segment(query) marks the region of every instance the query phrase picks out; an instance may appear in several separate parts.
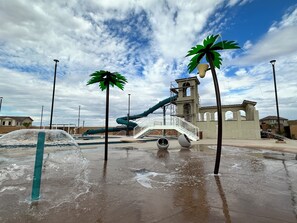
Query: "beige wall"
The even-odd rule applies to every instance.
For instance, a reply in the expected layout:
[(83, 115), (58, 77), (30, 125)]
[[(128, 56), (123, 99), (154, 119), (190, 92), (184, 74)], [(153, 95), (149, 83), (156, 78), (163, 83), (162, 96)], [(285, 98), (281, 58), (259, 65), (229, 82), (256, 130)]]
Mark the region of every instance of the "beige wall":
[[(260, 128), (258, 120), (258, 111), (254, 110), (253, 115), (255, 119), (255, 120), (248, 121), (239, 119), (237, 120), (224, 120), (224, 117), (223, 120), (223, 138), (228, 139), (260, 139)], [(217, 125), (218, 125), (217, 121), (212, 121), (208, 120), (206, 121), (201, 121), (197, 122), (197, 125), (202, 132), (203, 136), (203, 138), (207, 139), (208, 138), (210, 139), (217, 138)]]
[(291, 138), (293, 139), (297, 139), (297, 125), (292, 125), (291, 127), (290, 125)]
[(0, 119), (0, 126), (3, 126), (1, 125), (6, 126), (15, 126), (16, 124), (15, 120), (10, 118), (4, 118)]
[[(217, 106), (199, 107), (199, 98), (198, 89), (199, 81), (196, 76), (191, 78), (179, 79), (175, 80), (178, 84), (178, 97), (176, 101), (177, 112), (177, 116), (185, 119), (198, 127), (202, 135), (203, 138), (217, 138)], [(258, 112), (255, 108), (256, 102), (244, 100), (242, 104), (222, 106), (223, 130), (223, 138), (228, 139), (260, 139), (260, 132), (259, 117)], [(189, 115), (187, 120), (184, 107), (185, 104), (189, 104), (191, 109), (189, 111)], [(185, 86), (191, 87), (190, 94), (185, 94)], [(231, 121), (227, 116), (231, 113), (232, 114)], [(242, 118), (241, 110), (245, 113)]]
[(290, 130), (291, 138), (293, 139), (297, 139), (297, 120), (292, 120), (294, 121), (289, 121)]
[(32, 120), (28, 118), (27, 118), (23, 120), (21, 124), (26, 123), (30, 123), (32, 126)]
[[(26, 118), (22, 121), (19, 121), (12, 118), (7, 117), (5, 118), (0, 119), (0, 126), (18, 126), (22, 126), (24, 122), (25, 123), (30, 123), (32, 126), (32, 120), (28, 118)], [(5, 124), (3, 125), (3, 122), (5, 122)]]
[[(8, 133), (12, 131), (23, 129), (27, 129), (23, 126), (0, 126), (0, 134), (4, 134)], [(34, 129), (34, 127), (29, 127), (29, 129)]]

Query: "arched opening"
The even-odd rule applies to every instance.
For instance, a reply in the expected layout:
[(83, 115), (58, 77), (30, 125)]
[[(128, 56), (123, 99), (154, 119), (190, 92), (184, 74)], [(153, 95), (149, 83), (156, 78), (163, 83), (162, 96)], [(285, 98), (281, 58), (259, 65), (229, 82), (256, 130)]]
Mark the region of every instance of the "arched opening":
[(183, 84), (183, 97), (186, 97), (191, 96), (191, 92), (190, 83), (187, 82)]
[(233, 112), (231, 111), (227, 111), (225, 114), (225, 120), (228, 121), (234, 120)]
[(185, 103), (187, 104), (184, 104), (183, 108), (184, 112), (182, 113), (184, 113), (184, 117), (186, 121), (190, 121), (191, 119), (191, 105), (189, 103)]
[(218, 121), (218, 112), (214, 112), (216, 113), (213, 113), (213, 117), (212, 121)]
[(246, 112), (244, 110), (240, 110), (240, 115), (239, 119), (242, 120), (246, 120)]
[(204, 116), (204, 121), (208, 121), (211, 120), (211, 116), (210, 112), (205, 112), (203, 118)]

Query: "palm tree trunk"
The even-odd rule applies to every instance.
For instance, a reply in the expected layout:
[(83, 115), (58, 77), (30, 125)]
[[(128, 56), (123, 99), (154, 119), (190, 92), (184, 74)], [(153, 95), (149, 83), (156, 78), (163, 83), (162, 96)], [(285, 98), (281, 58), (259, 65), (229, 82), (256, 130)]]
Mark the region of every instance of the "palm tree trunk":
[(106, 95), (106, 107), (105, 124), (105, 156), (104, 160), (107, 161), (108, 159), (108, 127), (109, 111), (109, 83), (107, 84)]
[(218, 118), (218, 126), (217, 145), (216, 159), (215, 163), (214, 174), (218, 174), (219, 170), (221, 154), (222, 140), (222, 113), (221, 102), (219, 86), (215, 69), (211, 55), (208, 54), (206, 55), (209, 62), (213, 78), (215, 91), (216, 97), (217, 106)]

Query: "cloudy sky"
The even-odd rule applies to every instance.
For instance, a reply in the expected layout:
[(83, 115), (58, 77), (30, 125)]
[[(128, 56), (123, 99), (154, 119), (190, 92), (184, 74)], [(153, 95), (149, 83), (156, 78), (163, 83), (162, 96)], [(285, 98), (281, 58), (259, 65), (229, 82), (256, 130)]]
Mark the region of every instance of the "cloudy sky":
[[(55, 105), (53, 123), (66, 124), (77, 124), (79, 105), (81, 109), (81, 124), (84, 120), (86, 126), (104, 125), (105, 107), (105, 92), (100, 91), (98, 86), (86, 86), (90, 74), (97, 70), (118, 71), (129, 79), (124, 91), (112, 88), (110, 99), (110, 122), (115, 125), (114, 119), (127, 114), (128, 94), (131, 94), (131, 114), (138, 114), (166, 98), (170, 96), (170, 85), (175, 79), (197, 75), (194, 73), (188, 74), (187, 67), (190, 58), (184, 58), (188, 50), (193, 46), (199, 43), (209, 34), (219, 34), (223, 40), (236, 40), (242, 49), (223, 52), (223, 65), (217, 72), (221, 90), (222, 104), (240, 104), (244, 100), (256, 101), (260, 117), (276, 114), (272, 67), (269, 61), (275, 58), (280, 116), (290, 119), (297, 119), (297, 39), (297, 7), (296, 0), (269, 1), (255, 0), (210, 0), (200, 1), (190, 0), (186, 1), (172, 0), (63, 0), (0, 0), (0, 95), (3, 99), (0, 115), (10, 115), (31, 116), (34, 120), (34, 125), (39, 125), (42, 105), (44, 108), (43, 124), (49, 124), (54, 71), (54, 59), (58, 59)], [(215, 97), (212, 79), (210, 73), (200, 80), (199, 92), (202, 106), (215, 105)]]

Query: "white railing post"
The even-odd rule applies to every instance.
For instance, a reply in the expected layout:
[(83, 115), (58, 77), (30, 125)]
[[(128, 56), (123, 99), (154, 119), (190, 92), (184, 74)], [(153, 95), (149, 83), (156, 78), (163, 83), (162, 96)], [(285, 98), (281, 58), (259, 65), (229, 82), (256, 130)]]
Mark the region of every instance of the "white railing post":
[(188, 122), (178, 117), (175, 117), (176, 121), (176, 126), (178, 126), (180, 128), (184, 129), (188, 132), (192, 134), (196, 137), (197, 137), (197, 133), (199, 130), (199, 128), (191, 123)]
[(182, 133), (183, 132), (189, 136), (194, 140), (198, 140), (198, 136), (197, 134), (199, 130), (199, 128), (191, 123), (190, 123), (179, 117), (171, 117), (170, 122), (166, 122), (165, 126), (162, 118), (164, 117), (157, 117), (155, 118), (147, 118), (143, 120), (144, 121), (138, 123), (138, 126), (134, 127), (133, 132), (134, 136), (139, 137), (145, 129), (151, 129), (155, 128), (158, 129), (167, 128), (165, 129), (171, 128), (175, 129), (180, 132)]

